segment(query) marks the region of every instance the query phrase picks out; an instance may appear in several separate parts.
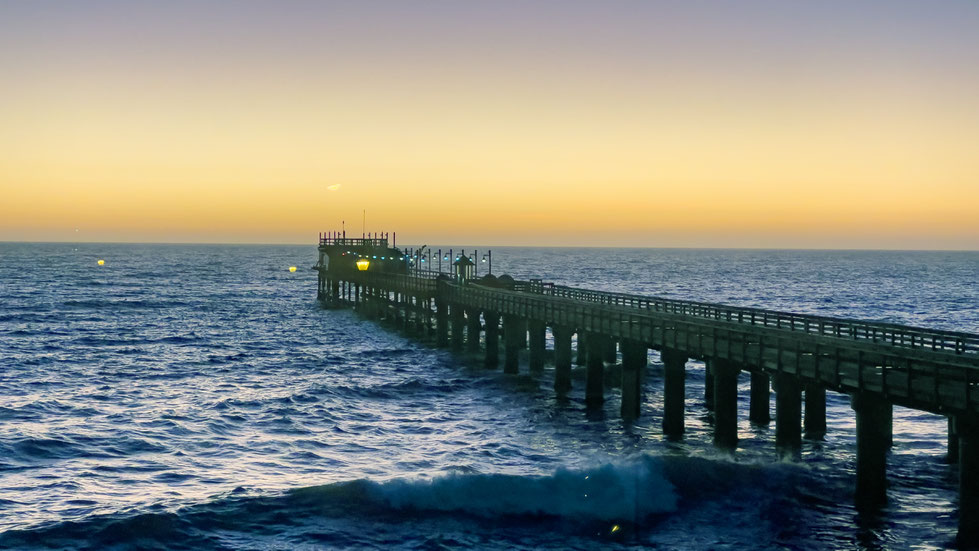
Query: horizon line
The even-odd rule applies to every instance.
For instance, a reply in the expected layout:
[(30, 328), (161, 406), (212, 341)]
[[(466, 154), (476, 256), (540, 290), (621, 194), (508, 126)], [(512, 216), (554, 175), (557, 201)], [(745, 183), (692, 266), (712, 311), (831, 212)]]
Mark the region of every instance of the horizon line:
[[(808, 247), (743, 247), (733, 246), (729, 247), (709, 246), (641, 246), (607, 245), (500, 245), (471, 244), (463, 247), (516, 248), (584, 249), (638, 249), (661, 250), (720, 250), (743, 251), (815, 251), (838, 252), (953, 252), (972, 253), (979, 252), (979, 248), (975, 249), (936, 248), (932, 249), (872, 248)], [(24, 241), (0, 240), (0, 244), (76, 244), (87, 245), (169, 245), (234, 246), (307, 246), (318, 247), (318, 241), (310, 243), (282, 242), (236, 242), (204, 241), (196, 242), (174, 241)], [(416, 243), (409, 246), (418, 246)]]

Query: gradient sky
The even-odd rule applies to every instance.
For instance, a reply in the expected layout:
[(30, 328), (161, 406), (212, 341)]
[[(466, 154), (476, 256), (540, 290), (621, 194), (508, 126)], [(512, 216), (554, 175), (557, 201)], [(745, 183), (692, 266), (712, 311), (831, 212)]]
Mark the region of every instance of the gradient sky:
[(0, 1), (0, 240), (313, 243), (318, 232), (341, 226), (359, 235), (364, 208), (369, 231), (396, 231), (404, 243), (658, 246), (979, 249), (979, 1), (826, 1), (526, 2), (393, 1), (307, 2), (105, 1)]

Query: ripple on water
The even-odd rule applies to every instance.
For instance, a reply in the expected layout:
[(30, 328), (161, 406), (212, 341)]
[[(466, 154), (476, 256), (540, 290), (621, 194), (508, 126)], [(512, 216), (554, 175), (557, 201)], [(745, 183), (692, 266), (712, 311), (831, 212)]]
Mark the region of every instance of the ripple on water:
[[(0, 548), (40, 541), (59, 547), (107, 548), (139, 541), (161, 548), (261, 548), (263, 544), (332, 547), (489, 547), (614, 548), (620, 540), (595, 538), (609, 529), (596, 521), (572, 521), (553, 508), (508, 520), (509, 539), (500, 540), (499, 521), (473, 512), (496, 496), (524, 496), (518, 505), (549, 496), (525, 495), (558, 479), (574, 489), (585, 483), (557, 472), (585, 472), (638, 450), (662, 458), (662, 476), (677, 497), (676, 509), (651, 515), (632, 534), (648, 547), (752, 549), (759, 542), (787, 548), (899, 547), (903, 540), (941, 548), (954, 533), (955, 480), (942, 458), (944, 421), (895, 411), (895, 446), (889, 458), (891, 505), (875, 525), (852, 509), (853, 421), (847, 398), (828, 395), (829, 433), (825, 441), (805, 444), (802, 463), (788, 466), (772, 462), (771, 428), (743, 426), (743, 443), (732, 462), (710, 453), (710, 417), (691, 414), (683, 444), (662, 442), (655, 365), (642, 418), (628, 425), (618, 422), (614, 392), (601, 413), (585, 417), (580, 379), (566, 402), (555, 401), (546, 378), (471, 372), (452, 358), (357, 318), (352, 312), (320, 310), (314, 302), (315, 274), (285, 272), (281, 267), (315, 262), (315, 248), (0, 244), (4, 299), (0, 321)], [(860, 318), (881, 318), (975, 332), (979, 326), (978, 255), (743, 251), (512, 249), (494, 257), (494, 267), (521, 278), (540, 277), (579, 286)], [(689, 396), (702, 396), (700, 365), (691, 368)], [(94, 271), (91, 258), (113, 258), (111, 270)], [(567, 503), (590, 512), (588, 498), (576, 496)], [(613, 470), (628, 482), (631, 470)], [(9, 528), (35, 528), (18, 535)]]

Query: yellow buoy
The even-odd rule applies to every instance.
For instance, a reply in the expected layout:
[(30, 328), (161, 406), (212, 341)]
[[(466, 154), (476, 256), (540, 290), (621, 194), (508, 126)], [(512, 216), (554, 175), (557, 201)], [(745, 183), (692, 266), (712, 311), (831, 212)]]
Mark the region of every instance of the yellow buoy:
[(297, 271), (297, 267), (295, 266), (290, 266), (289, 269), (290, 272), (295, 272)]
[(97, 262), (99, 266), (101, 266), (105, 264), (105, 261), (103, 259), (99, 259)]

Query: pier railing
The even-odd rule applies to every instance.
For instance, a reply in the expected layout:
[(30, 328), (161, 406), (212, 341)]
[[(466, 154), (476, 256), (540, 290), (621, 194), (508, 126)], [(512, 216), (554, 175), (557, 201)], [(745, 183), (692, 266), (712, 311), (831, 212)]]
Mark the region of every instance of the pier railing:
[[(969, 333), (928, 329), (884, 322), (865, 321), (834, 317), (791, 313), (751, 307), (741, 307), (694, 301), (590, 290), (558, 285), (537, 280), (515, 282), (515, 291), (656, 312), (798, 332), (811, 335), (831, 337), (960, 355), (967, 354), (979, 354), (979, 335)], [(428, 293), (435, 292), (435, 280), (440, 276), (450, 277), (449, 274), (427, 270), (411, 270), (409, 274), (396, 276), (377, 274), (380, 278), (394, 278), (405, 279), (394, 284)], [(422, 281), (412, 282), (413, 277)], [(391, 279), (382, 279), (391, 283)]]
[(661, 312), (796, 331), (817, 335), (868, 341), (912, 348), (923, 348), (960, 354), (979, 354), (979, 336), (968, 333), (927, 329), (888, 323), (851, 320), (842, 318), (789, 313), (749, 307), (739, 307), (692, 301), (588, 290), (564, 286), (552, 285), (537, 286), (528, 284), (518, 286), (519, 290), (589, 302), (630, 307)]
[(338, 237), (327, 234), (319, 234), (319, 246), (333, 245), (338, 246), (363, 247), (375, 247), (384, 248), (388, 247), (388, 240), (386, 237), (382, 238), (358, 238)]

